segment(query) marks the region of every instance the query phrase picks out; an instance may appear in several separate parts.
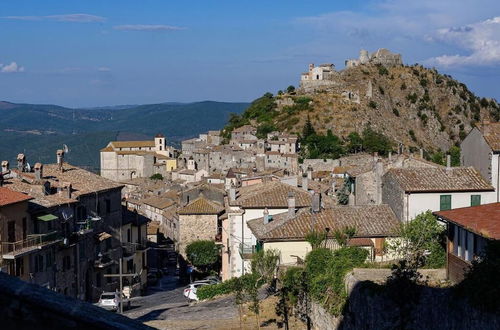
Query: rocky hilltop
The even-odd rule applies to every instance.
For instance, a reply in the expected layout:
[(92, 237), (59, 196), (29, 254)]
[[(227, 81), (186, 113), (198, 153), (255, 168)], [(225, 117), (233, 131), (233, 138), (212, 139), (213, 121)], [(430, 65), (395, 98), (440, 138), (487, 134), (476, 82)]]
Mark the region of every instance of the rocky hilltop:
[[(284, 92), (280, 91), (275, 97), (268, 94), (257, 100), (239, 117), (234, 117), (223, 132), (227, 134), (233, 128), (250, 122), (265, 131), (273, 128), (288, 132), (301, 133), (308, 117), (317, 133), (325, 133), (329, 130), (345, 140), (351, 131), (360, 133), (368, 126), (392, 140), (394, 146), (401, 145), (408, 149), (422, 148), (430, 153), (440, 150), (445, 151), (462, 140), (476, 123), (485, 120), (498, 121), (500, 115), (498, 102), (492, 99), (476, 97), (465, 85), (455, 80), (450, 76), (441, 74), (435, 70), (418, 65), (406, 66), (396, 63), (396, 65), (373, 63), (367, 60), (363, 63), (349, 61), (348, 68), (336, 72), (332, 64), (324, 64), (317, 67), (310, 65), (308, 72), (302, 74), (301, 87), (296, 90), (290, 87)], [(266, 98), (272, 98), (273, 103), (262, 101)], [(306, 79), (318, 79), (313, 82)]]

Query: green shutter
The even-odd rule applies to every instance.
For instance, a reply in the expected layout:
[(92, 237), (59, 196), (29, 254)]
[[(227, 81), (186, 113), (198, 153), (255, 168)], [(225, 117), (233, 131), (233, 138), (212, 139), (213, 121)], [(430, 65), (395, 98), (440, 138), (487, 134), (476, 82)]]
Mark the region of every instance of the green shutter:
[(441, 195), (440, 198), (440, 209), (441, 211), (446, 210), (450, 210), (451, 208), (451, 195)]
[(481, 205), (481, 195), (471, 195), (471, 206), (476, 206)]

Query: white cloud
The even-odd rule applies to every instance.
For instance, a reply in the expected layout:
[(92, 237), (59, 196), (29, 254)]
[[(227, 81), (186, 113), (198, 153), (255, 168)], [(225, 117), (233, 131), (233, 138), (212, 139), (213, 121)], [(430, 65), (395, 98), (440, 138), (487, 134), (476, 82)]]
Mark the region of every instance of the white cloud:
[(108, 67), (99, 67), (97, 70), (100, 72), (109, 72), (112, 70)]
[(112, 27), (116, 30), (127, 31), (173, 31), (182, 30), (186, 29), (184, 27), (165, 25), (154, 25), (139, 24), (135, 25), (120, 25)]
[(444, 55), (431, 58), (427, 62), (431, 64), (448, 67), (468, 65), (475, 66), (486, 66), (500, 64), (500, 16), (490, 19), (458, 27), (440, 29), (433, 35), (428, 38), (432, 41), (446, 43), (455, 46), (469, 54), (466, 55)]
[(0, 65), (1, 69), (1, 72), (5, 73), (9, 73), (24, 72), (24, 67), (22, 66), (17, 66), (19, 65), (15, 62), (11, 62), (10, 64), (4, 66)]
[(59, 15), (37, 16), (6, 16), (2, 18), (6, 19), (28, 21), (48, 21), (69, 22), (89, 23), (92, 22), (103, 22), (107, 18), (99, 16), (86, 14), (63, 14)]

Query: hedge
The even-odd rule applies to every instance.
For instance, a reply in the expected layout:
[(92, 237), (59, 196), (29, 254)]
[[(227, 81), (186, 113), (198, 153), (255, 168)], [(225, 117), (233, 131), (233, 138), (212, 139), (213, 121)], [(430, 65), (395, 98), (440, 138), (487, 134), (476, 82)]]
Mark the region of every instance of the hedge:
[(200, 300), (204, 300), (214, 298), (214, 297), (234, 292), (236, 289), (236, 284), (238, 280), (243, 281), (243, 287), (247, 288), (250, 286), (254, 286), (258, 279), (258, 275), (254, 274), (246, 274), (238, 278), (232, 278), (223, 282), (219, 284), (206, 285), (201, 287), (197, 289), (197, 296)]

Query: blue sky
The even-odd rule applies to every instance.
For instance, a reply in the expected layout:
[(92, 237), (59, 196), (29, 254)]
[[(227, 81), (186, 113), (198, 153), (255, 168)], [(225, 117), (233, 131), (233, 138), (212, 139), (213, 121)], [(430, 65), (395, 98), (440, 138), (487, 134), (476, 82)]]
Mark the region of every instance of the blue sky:
[(184, 102), (205, 100), (232, 101), (249, 101), (268, 91), (275, 92), (291, 84), (297, 85), (300, 73), (306, 70), (308, 63), (332, 62), (341, 70), (345, 59), (357, 56), (361, 47), (372, 51), (383, 47), (402, 54), (405, 64), (421, 63), (447, 73), (464, 82), (478, 95), (500, 99), (500, 0), (341, 1), (265, 0), (243, 1), (209, 0), (201, 1), (133, 0), (74, 0), (70, 1), (2, 0), (0, 7), (0, 100), (30, 103), (48, 103), (76, 107), (124, 104), (138, 104), (177, 101)]

